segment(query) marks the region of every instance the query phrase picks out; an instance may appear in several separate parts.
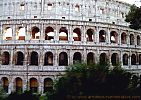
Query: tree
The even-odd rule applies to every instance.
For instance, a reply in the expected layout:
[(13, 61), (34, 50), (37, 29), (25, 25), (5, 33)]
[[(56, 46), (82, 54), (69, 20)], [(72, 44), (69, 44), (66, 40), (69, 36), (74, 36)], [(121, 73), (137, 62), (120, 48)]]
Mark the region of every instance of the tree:
[(129, 27), (133, 29), (137, 30), (141, 28), (141, 6), (140, 8), (134, 5), (133, 4), (130, 8), (130, 10), (126, 16), (126, 17), (125, 21), (130, 23), (130, 26)]
[(138, 80), (138, 77), (124, 70), (119, 66), (112, 68), (114, 69), (108, 69), (110, 68), (108, 64), (104, 65), (96, 64), (92, 64), (88, 65), (84, 63), (78, 63), (69, 67), (65, 75), (63, 76), (56, 82), (54, 94), (48, 98), (50, 99), (48, 100), (67, 100), (66, 98), (69, 96), (102, 96), (121, 95), (134, 95), (133, 92), (134, 91), (135, 91), (138, 85), (137, 78)]
[(6, 93), (5, 93), (3, 88), (0, 84), (0, 100), (2, 100), (6, 97)]
[(16, 92), (11, 93), (11, 94), (4, 99), (5, 100), (24, 100), (22, 99), (29, 100), (39, 100), (39, 95), (34, 94), (29, 91), (25, 91), (24, 93), (19, 94)]

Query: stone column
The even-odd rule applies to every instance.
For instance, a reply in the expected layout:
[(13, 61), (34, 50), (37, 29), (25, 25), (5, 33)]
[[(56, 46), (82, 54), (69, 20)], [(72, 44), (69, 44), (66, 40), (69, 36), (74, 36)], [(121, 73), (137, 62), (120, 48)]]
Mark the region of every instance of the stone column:
[(59, 41), (59, 28), (56, 24), (56, 29), (54, 30), (55, 36), (54, 37), (55, 43), (58, 43)]
[(38, 92), (42, 94), (43, 92), (42, 88), (42, 84), (44, 84), (41, 78), (39, 78), (38, 83)]
[(130, 32), (127, 32), (127, 45), (130, 45)]
[(12, 40), (14, 40), (15, 42), (16, 38), (16, 31), (17, 33), (16, 29), (17, 27), (18, 26), (14, 25), (10, 28), (12, 28)]
[(27, 25), (26, 34), (26, 40), (31, 40), (31, 34), (32, 30), (31, 29), (31, 25)]
[(13, 82), (11, 77), (10, 76), (11, 79), (9, 80), (8, 93), (9, 95), (12, 91), (13, 93), (14, 88), (12, 87), (14, 87), (14, 83)]
[(118, 33), (118, 44), (121, 45), (121, 30), (119, 30)]
[(83, 30), (82, 28), (83, 32), (82, 30), (83, 34), (83, 38), (82, 42), (86, 43), (87, 42), (86, 33), (87, 29), (86, 31), (86, 26), (83, 26)]
[(27, 90), (27, 79), (24, 79), (23, 82), (23, 92)]
[(70, 65), (73, 64), (73, 54), (74, 54), (72, 50), (70, 48), (70, 56), (69, 54), (70, 61)]
[(121, 49), (120, 54), (120, 59), (119, 57), (121, 65), (122, 67), (123, 65), (123, 58), (122, 60), (123, 56), (123, 51)]
[(15, 47), (11, 48), (10, 57), (10, 62), (9, 62), (11, 66), (12, 69), (14, 64), (13, 61), (15, 59), (17, 58), (14, 58), (14, 54), (15, 48), (13, 48)]
[(95, 43), (99, 44), (99, 27), (96, 27), (95, 38), (95, 42), (94, 40)]
[(133, 52), (129, 51), (129, 60), (128, 58), (129, 62), (128, 60), (129, 64), (128, 62), (129, 65), (129, 69), (131, 66), (131, 59), (132, 53)]
[(110, 41), (111, 36), (110, 38), (110, 30), (109, 28), (107, 32), (108, 36), (107, 38), (108, 42), (107, 40), (108, 44), (112, 43)]
[(70, 50), (67, 51), (68, 57), (68, 65), (70, 65)]
[(110, 66), (112, 66), (111, 55), (112, 57), (112, 51), (110, 49), (107, 55), (107, 58), (108, 56)]
[(24, 63), (22, 63), (26, 66), (25, 67), (29, 64), (28, 57), (29, 56), (28, 53), (29, 53), (28, 50), (28, 46), (25, 46), (24, 55), (25, 55), (24, 59)]
[(25, 40), (28, 40), (28, 37), (27, 39), (28, 35), (28, 25), (26, 25), (25, 28)]
[(98, 48), (96, 52), (98, 53), (96, 54), (95, 55), (95, 62), (96, 64), (100, 62), (99, 60), (100, 54), (100, 50)]
[(40, 30), (40, 40), (45, 40), (45, 33), (43, 23), (41, 23)]
[(73, 42), (73, 33), (72, 26), (69, 26), (69, 30), (68, 28), (69, 32), (68, 30), (69, 36), (69, 42)]
[(85, 31), (86, 33), (85, 26), (81, 26), (80, 28), (81, 34), (81, 42), (84, 43), (86, 42), (86, 36)]
[(39, 59), (39, 70), (42, 70), (42, 68), (44, 64), (44, 48), (43, 47), (39, 47), (41, 48), (39, 52), (40, 52), (40, 55), (38, 59)]
[(54, 55), (54, 65), (57, 66), (58, 66), (58, 50), (56, 48)]
[(87, 52), (85, 47), (84, 50), (82, 53), (82, 58), (83, 56), (82, 61), (84, 59), (83, 63), (84, 62), (87, 62)]
[(3, 40), (3, 32), (4, 34), (2, 25), (0, 25), (0, 31), (1, 35), (0, 33), (0, 39)]

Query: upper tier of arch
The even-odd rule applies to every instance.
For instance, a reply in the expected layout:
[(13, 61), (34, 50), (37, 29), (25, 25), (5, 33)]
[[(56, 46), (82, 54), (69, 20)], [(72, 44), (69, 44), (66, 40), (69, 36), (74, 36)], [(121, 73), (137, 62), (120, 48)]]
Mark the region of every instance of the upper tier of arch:
[(88, 21), (97, 22), (112, 23), (114, 24), (128, 26), (128, 23), (125, 22), (125, 15), (128, 13), (130, 6), (129, 4), (116, 0), (1, 0), (0, 3), (0, 20), (22, 19), (52, 19), (71, 20)]

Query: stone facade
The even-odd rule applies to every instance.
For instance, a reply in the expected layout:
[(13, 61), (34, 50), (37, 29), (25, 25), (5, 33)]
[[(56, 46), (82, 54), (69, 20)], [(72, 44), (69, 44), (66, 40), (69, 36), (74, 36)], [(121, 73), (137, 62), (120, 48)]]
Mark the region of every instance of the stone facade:
[(29, 89), (34, 92), (38, 92), (42, 93), (52, 89), (53, 81), (62, 75), (63, 75), (67, 67), (77, 61), (83, 61), (88, 63), (92, 62), (96, 63), (110, 61), (111, 68), (120, 63), (123, 68), (132, 71), (136, 73), (140, 73), (141, 65), (141, 52), (140, 48), (141, 44), (140, 37), (140, 31), (129, 29), (128, 24), (124, 21), (125, 15), (129, 12), (130, 5), (125, 3), (114, 0), (48, 0), (1, 0), (0, 3), (0, 40), (1, 38), (0, 45), (0, 77), (2, 85), (7, 93), (20, 90), (23, 91)]

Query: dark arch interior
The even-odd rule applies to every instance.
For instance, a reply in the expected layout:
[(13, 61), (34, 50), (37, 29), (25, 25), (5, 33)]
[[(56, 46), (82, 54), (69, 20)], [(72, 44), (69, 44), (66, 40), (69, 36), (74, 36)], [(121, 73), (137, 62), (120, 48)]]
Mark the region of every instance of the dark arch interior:
[(74, 41), (81, 41), (81, 32), (79, 28), (75, 28), (73, 31), (73, 35), (74, 33), (77, 34), (77, 38), (75, 35), (75, 37), (73, 36)]
[(33, 93), (37, 93), (38, 91), (38, 83), (37, 79), (33, 78), (31, 78), (30, 81), (30, 91)]
[(106, 32), (104, 30), (100, 30), (99, 35), (99, 42), (106, 42)]
[(94, 63), (94, 54), (91, 52), (87, 54), (87, 64), (89, 64)]
[(121, 35), (121, 42), (122, 44), (126, 44), (127, 42), (126, 36), (127, 38), (126, 33), (123, 32)]
[(47, 92), (49, 92), (53, 90), (53, 80), (49, 78), (46, 78), (44, 81), (44, 93)]
[(87, 41), (88, 41), (92, 42), (94, 37), (93, 38), (94, 31), (92, 29), (88, 29), (87, 32)]
[(113, 30), (110, 34), (110, 39), (111, 43), (117, 43), (118, 41), (118, 36), (116, 32), (114, 31)]
[(53, 63), (53, 56), (52, 52), (47, 52), (45, 55), (44, 61), (44, 65), (51, 65), (52, 67)]
[(39, 36), (36, 36), (37, 33), (41, 31), (40, 30), (38, 27), (33, 27), (32, 30), (32, 39), (39, 39)]
[(129, 55), (125, 54), (123, 56), (123, 65), (128, 65), (128, 56)]
[(16, 59), (17, 57), (16, 61), (16, 65), (23, 65), (24, 60), (24, 56), (22, 52), (17, 52), (17, 53), (16, 57), (17, 55)]
[(48, 35), (48, 33), (52, 32), (54, 32), (54, 29), (51, 27), (47, 27), (45, 31), (45, 40), (49, 40), (54, 39), (54, 34), (52, 33), (52, 35)]
[(140, 36), (137, 36), (137, 45), (140, 45)]
[(4, 52), (2, 55), (2, 65), (9, 65), (10, 61), (10, 54), (8, 52)]
[[(68, 39), (68, 31), (66, 27), (61, 27), (59, 31), (59, 40), (62, 40), (67, 41)], [(62, 35), (62, 33), (65, 33), (65, 35)]]
[(68, 66), (68, 57), (67, 53), (63, 52), (59, 54), (59, 66)]
[(100, 64), (103, 65), (107, 64), (107, 55), (105, 53), (101, 53), (100, 56)]
[(8, 78), (4, 77), (2, 78), (2, 82), (3, 90), (7, 93), (8, 93), (8, 89), (9, 83)]
[(38, 66), (38, 53), (36, 52), (32, 52), (31, 55), (30, 61), (30, 65), (33, 65)]
[(73, 59), (73, 63), (80, 62), (81, 62), (81, 53), (77, 52), (75, 53), (74, 54)]
[(134, 35), (132, 34), (130, 34), (130, 45), (134, 45)]
[(131, 65), (136, 65), (136, 63), (137, 59), (135, 54), (132, 54), (131, 59)]
[(16, 88), (16, 92), (22, 92), (23, 90), (22, 91), (23, 83), (21, 78), (16, 78), (15, 81)]
[(119, 63), (119, 58), (117, 53), (113, 53), (115, 54), (112, 54), (111, 59), (112, 65), (115, 66)]

